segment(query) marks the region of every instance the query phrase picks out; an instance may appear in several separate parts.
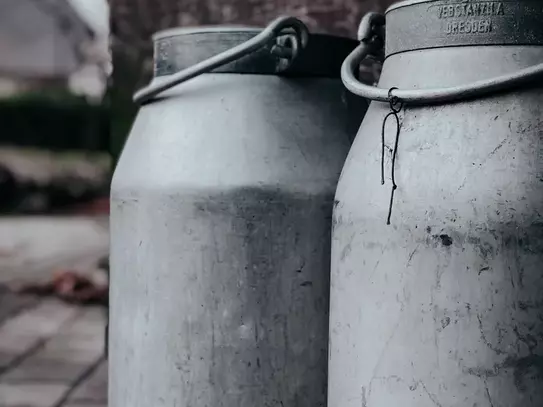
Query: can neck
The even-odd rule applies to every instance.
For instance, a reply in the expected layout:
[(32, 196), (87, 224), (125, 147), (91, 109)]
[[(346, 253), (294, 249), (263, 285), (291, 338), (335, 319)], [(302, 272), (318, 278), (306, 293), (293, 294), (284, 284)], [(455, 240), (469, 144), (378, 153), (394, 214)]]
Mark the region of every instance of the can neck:
[[(174, 74), (199, 63), (247, 41), (257, 35), (261, 31), (253, 29), (216, 28), (193, 32), (187, 31), (172, 32), (172, 35), (156, 37), (154, 43), (154, 74), (155, 78)], [(357, 43), (354, 39), (318, 34), (311, 34), (307, 46), (299, 55), (290, 68), (280, 74), (286, 76), (319, 77), (339, 77), (341, 65), (346, 56), (356, 47)], [(269, 47), (264, 47), (240, 59), (226, 64), (213, 70), (213, 73), (229, 73), (271, 75), (277, 75), (277, 60), (270, 51), (271, 43)]]
[(543, 46), (543, 11), (540, 0), (473, 1), (457, 0), (441, 0), (439, 1), (410, 1), (399, 3), (388, 10), (386, 16), (386, 40), (385, 49), (386, 57), (399, 53), (433, 48), (495, 45), (518, 46)]

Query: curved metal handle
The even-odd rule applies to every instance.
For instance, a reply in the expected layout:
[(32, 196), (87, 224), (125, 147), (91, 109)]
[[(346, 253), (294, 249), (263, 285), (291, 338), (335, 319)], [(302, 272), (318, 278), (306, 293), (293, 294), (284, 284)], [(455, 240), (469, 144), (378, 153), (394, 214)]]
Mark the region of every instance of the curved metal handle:
[(283, 16), (278, 18), (271, 23), (259, 34), (247, 41), (228, 50), (172, 75), (167, 80), (161, 81), (161, 83), (152, 84), (136, 92), (133, 98), (134, 102), (141, 103), (147, 101), (162, 92), (176, 85), (231, 62), (251, 53), (267, 45), (273, 40), (278, 38), (287, 29), (293, 29), (295, 33), (284, 33), (287, 37), (291, 39), (291, 49), (285, 48), (286, 40), (280, 41), (272, 48), (272, 52), (285, 62), (279, 65), (277, 71), (280, 72), (288, 68), (296, 56), (300, 47), (303, 48), (307, 45), (309, 38), (309, 33), (307, 27), (303, 22), (296, 18), (288, 16)]
[(543, 79), (543, 63), (509, 74), (458, 86), (444, 88), (412, 90), (387, 89), (366, 85), (358, 81), (353, 73), (359, 69), (359, 65), (366, 56), (377, 53), (382, 50), (383, 40), (376, 30), (385, 25), (385, 19), (382, 14), (374, 13), (369, 13), (361, 21), (358, 32), (360, 44), (343, 62), (341, 70), (341, 76), (343, 83), (348, 90), (356, 95), (376, 101), (389, 102), (393, 99), (409, 104), (426, 104), (455, 101), (480, 96), (497, 91), (502, 91), (536, 79)]

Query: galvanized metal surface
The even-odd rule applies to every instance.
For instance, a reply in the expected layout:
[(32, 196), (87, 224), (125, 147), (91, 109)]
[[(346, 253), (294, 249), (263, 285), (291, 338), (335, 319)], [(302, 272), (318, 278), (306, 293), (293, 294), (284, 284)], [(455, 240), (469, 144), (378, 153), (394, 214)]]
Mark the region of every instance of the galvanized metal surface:
[(386, 50), (387, 56), (400, 52), (433, 48), (456, 46), (483, 45), (543, 45), (543, 25), (541, 21), (541, 0), (461, 1), (441, 0), (443, 1), (410, 1), (397, 3), (387, 10), (387, 14), (394, 23), (387, 27)]
[[(169, 75), (159, 82), (154, 82), (137, 92), (134, 97), (134, 101), (138, 103), (150, 100), (167, 89), (205, 73), (211, 73), (214, 69), (239, 60), (252, 54), (264, 48), (270, 48), (270, 52), (274, 61), (272, 73), (281, 73), (287, 69), (307, 44), (309, 37), (308, 29), (300, 20), (289, 16), (283, 16), (277, 18), (255, 36), (253, 29), (246, 32), (246, 40), (233, 45), (232, 43), (241, 39), (230, 30), (216, 38), (214, 44), (224, 47), (223, 51), (207, 58), (193, 65), (185, 67), (181, 70), (176, 69), (176, 63), (192, 50), (202, 47), (207, 50), (216, 48), (199, 44), (190, 48), (182, 47), (181, 55), (171, 55), (170, 43), (170, 39), (163, 39), (155, 42), (155, 75), (161, 71), (160, 66), (164, 65), (170, 70)], [(229, 47), (225, 44), (224, 38), (228, 38), (231, 43)], [(245, 73), (243, 70), (235, 73)]]
[[(155, 81), (136, 93), (134, 99), (137, 103), (146, 102), (171, 87), (208, 72), (291, 76), (314, 77), (337, 77), (344, 56), (354, 48), (354, 40), (326, 35), (311, 35), (311, 40), (308, 45), (310, 36), (306, 26), (298, 19), (286, 15), (276, 19), (263, 30), (239, 27), (230, 27), (222, 30), (218, 27), (211, 27), (171, 30), (159, 33), (154, 36), (154, 78), (162, 77), (162, 81)], [(326, 58), (322, 58), (322, 49), (326, 49)]]
[[(478, 80), (473, 82), (469, 81), (451, 86), (424, 87), (420, 89), (399, 89), (395, 87), (387, 89), (368, 85), (360, 82), (357, 77), (360, 64), (367, 55), (381, 54), (381, 48), (383, 41), (381, 33), (384, 23), (384, 16), (377, 13), (369, 13), (362, 19), (358, 32), (361, 43), (343, 62), (341, 70), (341, 76), (344, 84), (352, 93), (365, 98), (378, 101), (388, 101), (394, 98), (411, 105), (449, 102), (484, 96), (493, 93), (509, 90), (530, 84), (543, 78), (543, 62), (511, 72)], [(441, 48), (456, 46), (456, 42), (452, 41)], [(537, 45), (536, 41), (529, 45)], [(394, 28), (394, 17), (392, 19)], [(493, 45), (492, 41), (488, 45)]]
[[(169, 75), (192, 66), (250, 39), (260, 33), (262, 29), (233, 28), (228, 31), (229, 35), (225, 37), (224, 30), (212, 29), (205, 27), (171, 31), (167, 31), (155, 40), (156, 57), (155, 62), (155, 77)], [(280, 72), (284, 76), (337, 77), (344, 58), (355, 46), (355, 41), (350, 38), (344, 38), (321, 34), (311, 34), (310, 38), (303, 50), (284, 72)], [(213, 69), (214, 73), (241, 73), (271, 75), (276, 75), (278, 58), (271, 53), (273, 42), (248, 55)], [(326, 58), (321, 57), (325, 49)]]
[(358, 127), (364, 108), (351, 117), (344, 102), (345, 91), (339, 78), (287, 78), (269, 75), (215, 73), (201, 75), (168, 91), (161, 98), (141, 108), (113, 177), (111, 200), (111, 274), (109, 352), (110, 374), (109, 401), (115, 407), (182, 406), (219, 406), (232, 407), (283, 406), (318, 407), (326, 404), (330, 242), (331, 214), (336, 183), (350, 144), (348, 134), (355, 122)]
[[(329, 383), (329, 405), (343, 407), (423, 407), (444, 406), (537, 407), (543, 404), (543, 167), (543, 96), (541, 82), (530, 86), (470, 101), (428, 106), (406, 107), (400, 114), (401, 126), (395, 176), (398, 185), (390, 227), (386, 223), (390, 194), (390, 149), (386, 149), (386, 186), (380, 186), (381, 126), (391, 107), (384, 103), (372, 102), (347, 159), (338, 187), (333, 219)], [(466, 46), (402, 52), (386, 58), (379, 86), (385, 90), (395, 86), (405, 89), (450, 87), (518, 71), (543, 61), (542, 46)], [(393, 148), (395, 135), (391, 125), (385, 126), (386, 145)]]

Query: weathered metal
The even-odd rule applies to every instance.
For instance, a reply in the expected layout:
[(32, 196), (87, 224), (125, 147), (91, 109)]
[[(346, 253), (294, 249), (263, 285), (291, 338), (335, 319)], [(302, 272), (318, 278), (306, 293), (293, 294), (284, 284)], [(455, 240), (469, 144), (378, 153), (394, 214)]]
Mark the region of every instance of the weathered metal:
[[(412, 1), (399, 3), (387, 10), (385, 60), (377, 89), (358, 83), (350, 74), (365, 55), (381, 53), (384, 16), (369, 15), (361, 24), (361, 45), (345, 62), (342, 73), (345, 85), (356, 94), (373, 99), (347, 159), (338, 186), (333, 218), (329, 382), (329, 407), (407, 407), (444, 406), (536, 407), (543, 405), (543, 9), (538, 1), (521, 0), (492, 2), (460, 1)], [(398, 118), (399, 130), (390, 115)]]
[[(326, 404), (330, 242), (333, 199), (339, 173), (350, 146), (349, 133), (359, 126), (366, 103), (347, 106), (347, 93), (339, 77), (342, 60), (356, 47), (357, 41), (324, 35), (310, 35), (306, 44), (301, 31), (279, 30), (277, 41), (270, 41), (269, 30), (218, 27), (171, 31), (155, 36), (155, 77), (150, 87), (138, 94), (138, 100), (152, 100), (141, 107), (114, 174), (111, 195), (111, 287), (109, 337), (109, 403), (117, 407), (180, 406), (253, 407), (257, 406), (314, 407)], [(247, 45), (261, 44), (247, 54)], [(232, 59), (231, 47), (238, 51)], [(201, 73), (213, 68), (213, 73)]]

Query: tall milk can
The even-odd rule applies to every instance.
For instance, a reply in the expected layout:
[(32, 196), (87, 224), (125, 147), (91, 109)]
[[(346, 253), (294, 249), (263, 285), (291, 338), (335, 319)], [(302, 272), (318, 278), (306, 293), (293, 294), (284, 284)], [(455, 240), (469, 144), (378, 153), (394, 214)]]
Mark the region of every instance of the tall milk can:
[[(384, 15), (370, 13), (363, 19), (359, 32), (360, 46), (343, 62), (342, 78), (349, 91), (372, 100), (347, 159), (338, 184), (333, 217), (329, 375), (329, 407), (543, 407), (543, 4), (539, 1), (408, 1), (394, 4)], [(361, 85), (352, 74), (367, 55), (386, 57), (377, 87)]]
[(135, 95), (141, 106), (114, 173), (111, 190), (111, 288), (109, 336), (110, 389), (109, 404), (116, 407), (178, 406), (183, 407), (254, 407), (259, 406), (312, 407), (326, 405), (331, 221), (335, 187), (350, 145), (349, 133), (359, 127), (365, 104), (347, 104), (347, 92), (340, 79), (341, 63), (359, 44), (353, 39), (310, 34), (298, 19), (280, 17), (264, 30), (240, 27), (204, 27), (161, 32), (154, 37), (155, 69), (152, 84)]

